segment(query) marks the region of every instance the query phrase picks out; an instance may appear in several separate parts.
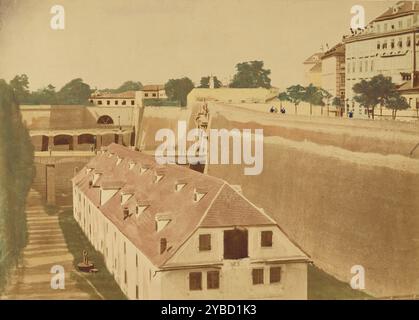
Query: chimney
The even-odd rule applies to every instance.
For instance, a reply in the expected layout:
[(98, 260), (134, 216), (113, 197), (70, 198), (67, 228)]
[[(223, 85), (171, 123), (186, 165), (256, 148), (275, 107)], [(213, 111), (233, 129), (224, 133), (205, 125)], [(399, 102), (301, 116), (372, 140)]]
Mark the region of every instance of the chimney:
[(161, 238), (160, 241), (160, 254), (162, 254), (166, 251), (167, 247), (167, 239), (165, 238)]
[(123, 212), (123, 219), (125, 220), (130, 216), (129, 209), (128, 207), (124, 207)]

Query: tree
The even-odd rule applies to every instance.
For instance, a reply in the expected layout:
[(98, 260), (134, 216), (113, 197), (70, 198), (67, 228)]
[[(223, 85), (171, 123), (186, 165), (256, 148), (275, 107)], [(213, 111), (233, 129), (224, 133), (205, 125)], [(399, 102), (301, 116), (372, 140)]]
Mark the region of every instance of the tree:
[(189, 78), (185, 77), (184, 78), (178, 79), (170, 79), (165, 85), (165, 91), (168, 98), (173, 101), (178, 101), (181, 105), (182, 106), (186, 106), (187, 102), (187, 96), (189, 93), (194, 87), (194, 83)]
[(369, 81), (363, 80), (353, 86), (353, 90), (356, 94), (353, 99), (368, 110), (368, 115), (372, 114), (372, 119), (374, 119), (375, 111), (375, 107), (379, 104), (381, 109), (386, 103), (388, 99), (397, 95), (397, 90), (396, 85), (392, 83), (391, 78), (385, 77), (382, 74), (375, 76)]
[(337, 111), (339, 110), (339, 116), (342, 116), (343, 115), (342, 108), (343, 102), (341, 98), (339, 97), (334, 97), (332, 101), (332, 105), (335, 106)]
[[(201, 77), (200, 84), (199, 88), (209, 88), (210, 76), (205, 76), (207, 77)], [(213, 77), (214, 83), (214, 88), (218, 88), (222, 87), (222, 82), (218, 80), (219, 79), (215, 76)]]
[(410, 108), (410, 106), (405, 97), (401, 96), (398, 92), (387, 98), (384, 104), (385, 107), (392, 110), (392, 119), (394, 120), (396, 119), (397, 111), (400, 110), (405, 110), (409, 108)]
[(26, 225), (25, 206), (26, 198), (31, 186), (35, 170), (33, 162), (34, 152), (28, 131), (22, 121), (17, 98), (16, 86), (8, 85), (5, 80), (0, 80), (0, 120), (1, 124), (0, 129), (0, 200), (0, 292), (5, 279), (4, 278), (10, 266), (18, 261), (20, 251), (26, 245)]
[(323, 103), (320, 104), (321, 108), (321, 115), (323, 115), (323, 109), (325, 102), (324, 104), (324, 100), (326, 101), (327, 109), (327, 114), (329, 117), (329, 110), (330, 100), (332, 97), (332, 95), (326, 90), (321, 88), (319, 89), (322, 97), (322, 101)]
[(303, 86), (299, 85), (294, 85), (289, 87), (288, 87), (286, 91), (286, 94), (290, 102), (294, 104), (295, 114), (297, 114), (297, 108), (298, 106), (303, 100), (305, 92), (305, 88)]
[(230, 83), (230, 87), (235, 88), (260, 88), (258, 87), (267, 88), (271, 88), (271, 80), (269, 76), (271, 72), (269, 69), (263, 69), (264, 63), (263, 61), (252, 61), (248, 62), (239, 63), (235, 66), (237, 71), (233, 78), (232, 82)]
[(138, 91), (142, 89), (143, 87), (142, 83), (138, 81), (136, 82), (130, 80), (125, 82), (118, 88), (113, 90), (110, 90), (115, 93), (120, 93), (128, 91)]
[(32, 104), (47, 104), (52, 105), (57, 104), (57, 94), (55, 90), (55, 87), (50, 84), (48, 86), (31, 93), (29, 99), (28, 97), (27, 103)]
[(286, 91), (284, 92), (279, 93), (278, 98), (279, 99), (281, 103), (280, 102), (281, 109), (282, 107), (282, 102), (286, 101), (290, 102), (290, 98), (287, 93)]
[(29, 87), (29, 80), (27, 75), (25, 74), (21, 74), (23, 75), (17, 75), (10, 81), (10, 85), (14, 92), (16, 96), (16, 97), (20, 103), (26, 102), (28, 99), (30, 94)]
[(83, 82), (82, 78), (78, 78), (72, 80), (61, 88), (61, 90), (57, 93), (58, 103), (63, 104), (75, 105), (78, 104), (87, 104), (89, 98), (91, 93), (91, 90), (89, 85)]
[(317, 87), (312, 84), (309, 85), (309, 86), (305, 88), (304, 94), (302, 100), (310, 104), (310, 115), (312, 115), (312, 106), (315, 105), (324, 106), (323, 98), (323, 94), (321, 90)]

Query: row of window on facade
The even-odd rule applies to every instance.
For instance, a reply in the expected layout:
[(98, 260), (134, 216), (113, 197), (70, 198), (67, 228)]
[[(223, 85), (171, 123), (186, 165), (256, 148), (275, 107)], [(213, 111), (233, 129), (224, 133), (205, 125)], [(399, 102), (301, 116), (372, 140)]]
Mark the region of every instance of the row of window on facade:
[[(203, 290), (203, 272), (189, 272), (189, 290), (194, 291), (199, 290)], [(206, 274), (207, 284), (206, 289), (219, 289), (220, 283), (220, 275), (219, 271), (207, 271)], [(255, 268), (251, 270), (251, 276), (253, 285), (260, 285), (265, 283), (264, 268)], [(274, 266), (269, 268), (269, 284), (279, 283), (281, 280), (281, 267)]]
[[(375, 24), (377, 33), (385, 32), (399, 30), (403, 29), (405, 25), (403, 20), (399, 20), (397, 24), (393, 23), (392, 24), (386, 23), (381, 23), (383, 24), (377, 23)], [(410, 18), (406, 20), (406, 28), (408, 28), (412, 27), (412, 19)], [(383, 28), (383, 32), (381, 28), (381, 26)]]
[[(105, 100), (98, 100), (97, 103), (99, 105), (103, 105), (105, 101)], [(128, 101), (126, 100), (122, 100), (121, 103), (121, 105), (127, 105)], [(111, 105), (111, 100), (106, 100), (106, 106), (107, 105)], [(119, 100), (114, 100), (114, 105), (119, 105)], [(135, 105), (135, 100), (130, 100), (130, 104), (133, 105)], [(89, 101), (92, 103), (94, 103), (94, 100), (92, 99)]]
[[(365, 59), (366, 60), (359, 60), (358, 63), (359, 72), (373, 72), (374, 70), (374, 60), (370, 60), (370, 64), (369, 61)], [(352, 62), (348, 62), (347, 67), (347, 73), (355, 73), (356, 71), (357, 60)]]
[[(388, 41), (386, 40), (384, 40), (382, 44), (381, 41), (378, 41), (377, 44), (377, 48), (378, 50), (382, 49), (386, 49), (388, 48)], [(395, 49), (396, 47), (396, 41), (395, 39), (391, 39), (389, 42), (390, 42), (390, 49)], [(397, 42), (397, 47), (401, 49), (403, 48), (403, 39), (401, 38), (399, 38)], [(406, 42), (406, 47), (411, 47), (411, 37), (407, 37)], [(419, 45), (419, 40), (417, 40), (415, 45)]]

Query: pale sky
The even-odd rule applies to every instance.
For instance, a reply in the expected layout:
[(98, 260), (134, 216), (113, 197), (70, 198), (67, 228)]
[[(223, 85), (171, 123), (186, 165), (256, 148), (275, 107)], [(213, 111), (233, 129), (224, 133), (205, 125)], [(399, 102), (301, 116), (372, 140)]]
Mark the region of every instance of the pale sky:
[[(0, 0), (1, 19), (0, 40), (0, 77), (9, 80), (16, 74), (27, 73), (32, 91), (51, 83), (58, 88), (72, 79), (80, 77), (93, 88), (117, 87), (126, 80), (140, 81), (144, 84), (165, 83), (168, 79), (188, 76), (197, 84), (200, 77), (213, 73), (223, 82), (233, 76), (237, 62), (253, 60), (264, 60), (266, 68), (271, 69), (272, 84), (281, 88), (304, 81), (302, 62), (313, 53), (319, 51), (322, 44), (328, 43), (330, 47), (340, 41), (343, 35), (348, 33), (351, 17), (350, 9), (355, 4), (364, 5), (367, 23), (398, 1), (314, 0), (51, 0)], [(56, 4), (63, 5), (65, 9), (65, 30), (54, 30), (50, 29), (51, 7)]]

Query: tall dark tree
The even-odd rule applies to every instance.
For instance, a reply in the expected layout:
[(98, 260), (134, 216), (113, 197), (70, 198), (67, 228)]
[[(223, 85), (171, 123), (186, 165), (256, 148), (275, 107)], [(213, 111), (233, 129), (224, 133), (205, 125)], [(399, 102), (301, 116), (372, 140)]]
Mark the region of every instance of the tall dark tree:
[(58, 99), (58, 103), (63, 104), (75, 105), (78, 104), (87, 104), (89, 98), (91, 93), (91, 90), (89, 85), (83, 82), (82, 78), (78, 78), (72, 80), (61, 88), (57, 95)]
[(258, 87), (267, 88), (271, 88), (271, 80), (269, 76), (271, 72), (269, 69), (264, 69), (264, 61), (251, 61), (249, 62), (244, 62), (236, 64), (236, 69), (237, 71), (233, 78), (232, 82), (230, 83), (230, 87), (235, 88), (260, 88)]
[[(207, 77), (201, 77), (200, 84), (199, 88), (209, 88), (210, 84), (210, 76), (205, 76)], [(218, 88), (222, 87), (222, 82), (215, 76), (213, 77), (214, 83), (214, 88)]]
[(27, 75), (25, 74), (20, 74), (22, 75), (17, 75), (10, 81), (10, 85), (14, 92), (16, 97), (20, 103), (26, 102), (28, 99), (30, 94), (29, 87), (29, 80)]
[(305, 88), (303, 97), (303, 101), (309, 103), (310, 107), (310, 115), (312, 115), (312, 107), (313, 105), (324, 106), (323, 95), (321, 90), (317, 87), (312, 84), (309, 85), (309, 86)]
[(26, 242), (26, 227), (25, 206), (26, 198), (30, 188), (34, 174), (33, 155), (33, 149), (28, 132), (22, 121), (18, 104), (16, 88), (9, 85), (4, 80), (0, 80), (0, 173), (0, 282), (0, 289), (4, 282), (8, 267), (12, 264), (17, 262), (20, 250), (23, 248)]
[(165, 84), (165, 88), (166, 94), (169, 99), (170, 100), (179, 102), (181, 106), (186, 106), (187, 102), (187, 96), (192, 89), (194, 88), (194, 84), (189, 78), (185, 77), (184, 78), (178, 79), (171, 79)]

